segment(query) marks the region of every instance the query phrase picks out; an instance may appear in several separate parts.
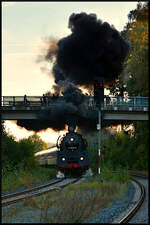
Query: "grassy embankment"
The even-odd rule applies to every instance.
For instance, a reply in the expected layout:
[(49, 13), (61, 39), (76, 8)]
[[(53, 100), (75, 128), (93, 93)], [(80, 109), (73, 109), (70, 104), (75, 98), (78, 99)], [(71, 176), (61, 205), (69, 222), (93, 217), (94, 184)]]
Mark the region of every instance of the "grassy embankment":
[(26, 187), (48, 181), (53, 178), (56, 177), (57, 170), (56, 169), (42, 168), (38, 166), (34, 166), (33, 168), (29, 169), (25, 169), (20, 165), (15, 168), (10, 166), (6, 168), (7, 167), (2, 168), (2, 192), (14, 191), (15, 190), (19, 188)]
[(95, 214), (100, 210), (105, 207), (111, 205), (112, 201), (124, 197), (125, 193), (127, 189), (127, 184), (129, 181), (129, 177), (127, 169), (120, 169), (120, 172), (118, 174), (114, 174), (107, 168), (103, 168), (102, 172), (102, 176), (103, 182), (99, 182), (99, 177), (96, 176), (88, 178), (88, 180), (83, 183), (76, 185), (71, 185), (62, 191), (54, 191), (42, 196), (38, 198), (34, 198), (30, 199), (24, 201), (22, 205), (14, 208), (10, 208), (8, 213), (8, 210), (3, 212), (3, 220), (8, 221), (6, 222), (11, 222), (13, 217), (23, 213), (26, 218), (31, 215), (22, 212), (31, 212), (38, 217), (38, 221), (44, 223), (79, 223), (90, 217)]

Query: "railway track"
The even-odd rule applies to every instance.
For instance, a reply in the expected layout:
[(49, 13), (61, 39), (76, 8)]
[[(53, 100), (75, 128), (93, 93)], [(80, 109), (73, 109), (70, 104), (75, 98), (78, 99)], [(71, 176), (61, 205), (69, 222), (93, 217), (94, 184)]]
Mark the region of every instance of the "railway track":
[(140, 195), (139, 199), (133, 208), (117, 223), (123, 224), (121, 223), (126, 223), (130, 222), (131, 219), (137, 214), (143, 203), (145, 199), (146, 195), (146, 191), (144, 185), (141, 183), (136, 179), (134, 178), (137, 177), (146, 178), (148, 177), (140, 174), (138, 174), (131, 172), (130, 171), (131, 180), (137, 184), (139, 186), (140, 190)]
[(18, 202), (25, 199), (39, 196), (40, 195), (48, 192), (53, 190), (57, 190), (65, 187), (70, 184), (74, 183), (80, 180), (82, 178), (80, 177), (78, 178), (65, 178), (58, 180), (54, 182), (52, 182), (42, 185), (40, 185), (34, 188), (30, 188), (23, 191), (18, 192), (4, 195), (2, 195), (2, 207), (17, 203)]
[[(28, 189), (22, 192), (18, 192), (13, 194), (3, 195), (2, 198), (2, 207), (12, 204), (27, 198), (31, 198), (45, 193), (54, 190), (58, 190), (72, 183), (74, 183), (78, 181), (81, 177), (77, 178), (79, 179), (74, 178), (70, 179), (62, 179), (58, 181), (54, 182), (48, 183), (45, 185), (39, 185), (38, 187), (30, 189)], [(131, 207), (128, 211), (124, 213), (124, 216), (121, 216), (120, 219), (118, 219), (117, 223), (130, 223), (131, 219), (137, 215), (139, 210), (144, 202), (146, 193), (144, 185), (143, 185), (138, 181), (137, 181), (136, 177), (141, 177), (146, 179), (147, 177), (140, 174), (130, 173), (132, 182), (135, 182), (138, 187), (140, 188), (140, 192), (138, 200), (137, 200), (135, 205)]]

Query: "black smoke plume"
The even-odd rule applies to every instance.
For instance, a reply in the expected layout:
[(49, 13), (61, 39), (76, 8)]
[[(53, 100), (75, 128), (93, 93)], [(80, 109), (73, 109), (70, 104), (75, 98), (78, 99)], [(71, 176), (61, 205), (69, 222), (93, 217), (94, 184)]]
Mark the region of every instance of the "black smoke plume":
[(56, 78), (56, 82), (58, 82), (58, 76), (57, 71), (58, 71), (59, 75), (59, 79), (67, 79), (74, 83), (78, 85), (86, 86), (88, 84), (93, 84), (93, 81), (96, 76), (103, 76), (106, 84), (114, 81), (118, 76), (121, 72), (123, 68), (123, 63), (128, 54), (129, 50), (129, 44), (120, 34), (117, 30), (112, 27), (106, 22), (102, 23), (102, 21), (97, 19), (95, 14), (89, 14), (84, 13), (76, 14), (73, 13), (69, 19), (69, 27), (72, 32), (69, 36), (62, 39), (58, 42), (58, 49), (55, 67), (60, 68), (61, 76), (59, 70), (54, 70), (54, 74)]
[[(76, 14), (74, 13), (70, 16), (68, 25), (71, 30), (71, 34), (57, 42), (53, 41), (49, 48), (45, 57), (45, 60), (54, 63), (53, 68), (53, 72), (52, 74), (55, 80), (56, 85), (54, 87), (54, 94), (62, 95), (63, 97), (59, 104), (52, 103), (51, 107), (46, 110), (41, 110), (38, 114), (39, 120), (18, 120), (17, 124), (26, 128), (37, 131), (48, 128), (49, 127), (55, 130), (61, 130), (65, 128), (65, 124), (69, 124), (73, 123), (77, 125), (82, 129), (89, 131), (92, 130), (96, 130), (97, 118), (97, 112), (89, 109), (86, 103), (87, 96), (83, 94), (79, 87), (89, 87), (93, 86), (94, 79), (97, 77), (104, 77), (105, 86), (111, 85), (123, 70), (123, 64), (129, 52), (130, 47), (129, 42), (124, 39), (116, 29), (111, 26), (106, 22), (103, 23), (95, 14), (88, 14), (84, 13)], [(107, 124), (103, 122), (102, 125)]]

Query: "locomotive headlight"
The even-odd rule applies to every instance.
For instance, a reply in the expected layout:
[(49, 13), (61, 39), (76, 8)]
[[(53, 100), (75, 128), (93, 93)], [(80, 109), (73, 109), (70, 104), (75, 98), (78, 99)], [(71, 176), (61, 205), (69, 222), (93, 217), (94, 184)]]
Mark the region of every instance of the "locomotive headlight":
[(62, 161), (65, 161), (66, 160), (64, 156), (62, 159)]
[(84, 157), (80, 157), (80, 160), (83, 161), (84, 159)]
[(70, 138), (70, 141), (73, 142), (74, 140), (74, 138)]

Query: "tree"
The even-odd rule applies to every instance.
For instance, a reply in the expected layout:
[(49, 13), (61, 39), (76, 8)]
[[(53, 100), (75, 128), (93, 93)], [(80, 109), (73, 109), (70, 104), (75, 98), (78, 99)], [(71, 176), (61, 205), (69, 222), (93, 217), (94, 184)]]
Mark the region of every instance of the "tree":
[(33, 141), (25, 138), (23, 139), (21, 139), (18, 143), (19, 147), (19, 151), (16, 157), (19, 160), (16, 162), (20, 162), (21, 161), (24, 165), (27, 168), (31, 168), (35, 165), (35, 161), (34, 152), (35, 144), (32, 142)]
[(2, 136), (5, 135), (6, 135), (7, 131), (6, 133), (5, 127), (5, 123), (4, 125), (5, 121), (3, 119), (1, 124), (2, 125), (1, 128), (2, 133), (1, 131)]
[[(135, 10), (130, 11), (128, 17), (129, 21), (121, 34), (131, 42), (131, 48), (129, 56), (126, 62), (127, 67), (129, 75), (129, 79), (127, 82), (127, 90), (130, 96), (135, 96), (139, 94), (144, 97), (149, 95), (149, 91), (148, 84), (149, 84), (148, 80), (148, 2), (144, 3), (143, 4), (139, 2)], [(149, 135), (148, 128), (148, 122), (146, 121), (133, 122), (135, 130), (134, 135), (136, 156), (135, 159), (135, 169), (142, 169), (147, 167), (148, 161), (148, 139)]]
[(18, 152), (18, 144), (15, 140), (15, 138), (11, 135), (9, 135), (6, 133), (2, 135), (2, 154), (1, 152), (2, 160), (2, 165), (7, 164), (7, 163), (14, 164), (14, 166), (17, 162), (18, 158), (17, 154)]
[(35, 152), (40, 151), (47, 148), (47, 144), (43, 141), (41, 140), (39, 136), (35, 134), (29, 137), (30, 138), (25, 138), (18, 141), (20, 142), (15, 141), (15, 140), (14, 136), (9, 134), (5, 131), (4, 122), (2, 124), (2, 155), (1, 153), (2, 159), (2, 164), (4, 168), (6, 164), (7, 165), (12, 165), (13, 167), (19, 165), (20, 163), (25, 167), (30, 168), (35, 165), (35, 158), (34, 156)]
[(33, 136), (29, 136), (27, 140), (32, 142), (34, 146), (34, 153), (39, 152), (37, 151), (41, 151), (48, 148), (47, 144), (36, 134), (31, 135)]
[(127, 83), (127, 90), (130, 96), (133, 95), (137, 95), (140, 93), (141, 96), (148, 96), (149, 92), (148, 83), (148, 3), (141, 4), (140, 2), (139, 2), (136, 9), (131, 11), (130, 12), (128, 16), (129, 20), (122, 33), (123, 36), (128, 39), (131, 43), (131, 48), (129, 56), (126, 63), (128, 70), (129, 75), (129, 79)]

